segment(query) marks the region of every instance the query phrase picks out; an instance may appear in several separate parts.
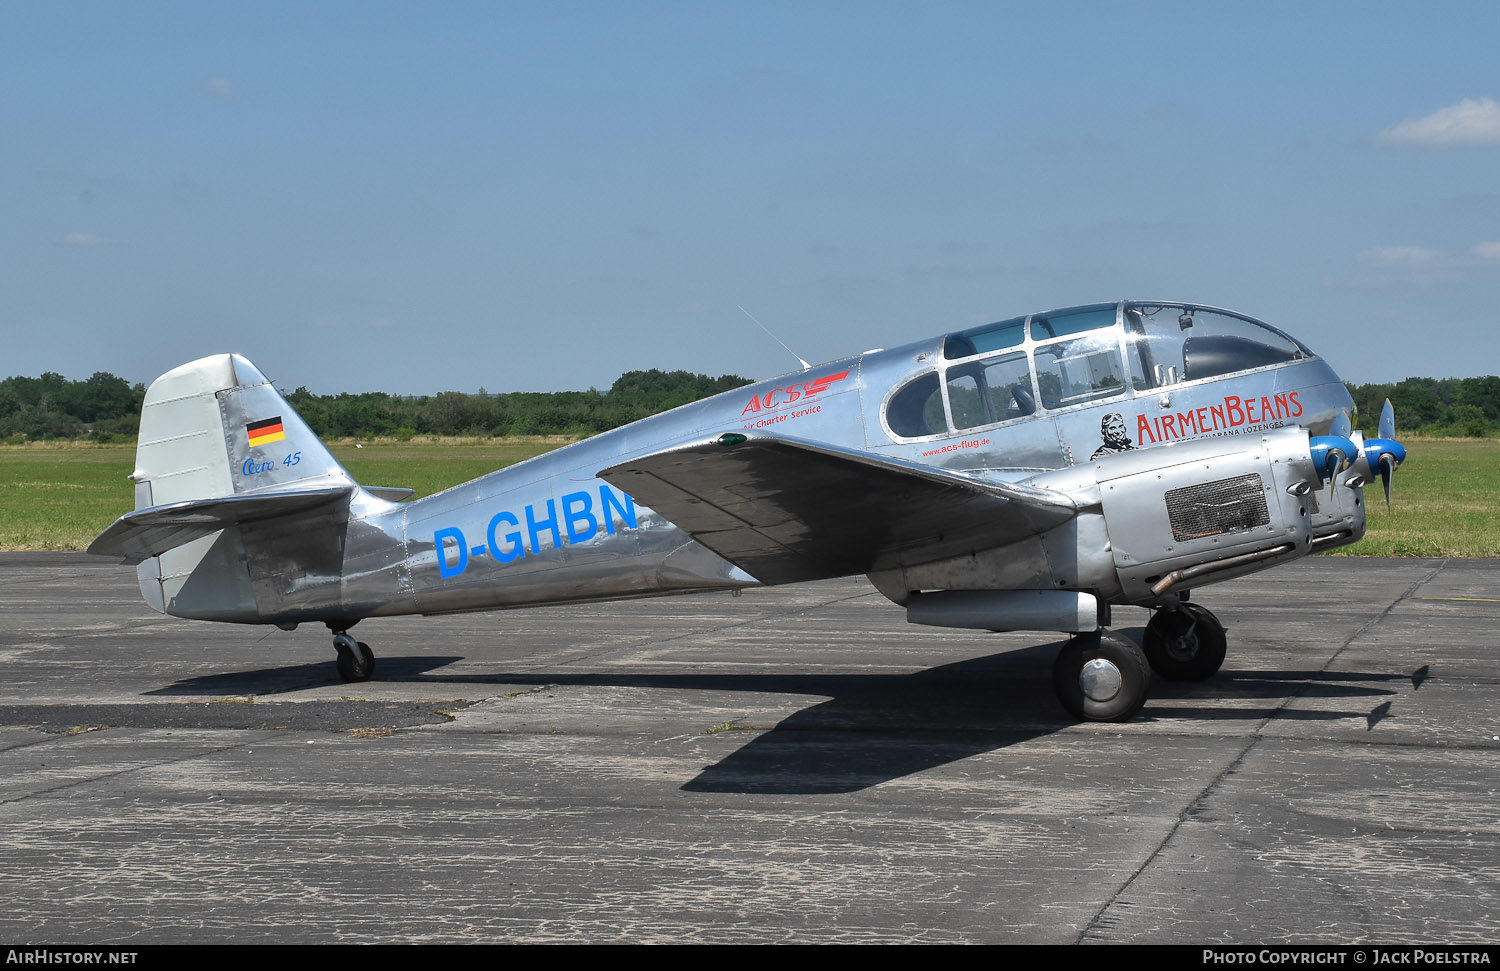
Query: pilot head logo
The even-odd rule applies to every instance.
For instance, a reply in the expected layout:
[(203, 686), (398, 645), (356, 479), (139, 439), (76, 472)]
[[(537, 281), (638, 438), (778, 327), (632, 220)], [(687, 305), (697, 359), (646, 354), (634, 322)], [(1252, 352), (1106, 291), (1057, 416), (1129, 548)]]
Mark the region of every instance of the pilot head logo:
[(1106, 454), (1135, 449), (1127, 433), (1127, 426), (1121, 413), (1108, 413), (1101, 420), (1100, 428), (1102, 444), (1091, 456), (1091, 460)]

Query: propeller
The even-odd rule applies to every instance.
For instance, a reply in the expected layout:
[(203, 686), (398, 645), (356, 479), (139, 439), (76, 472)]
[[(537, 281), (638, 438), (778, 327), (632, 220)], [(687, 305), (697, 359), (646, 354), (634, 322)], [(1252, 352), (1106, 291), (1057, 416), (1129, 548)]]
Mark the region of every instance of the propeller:
[(1352, 430), (1352, 422), (1348, 411), (1341, 411), (1330, 424), (1330, 434), (1310, 437), (1309, 442), (1310, 455), (1321, 481), (1328, 481), (1331, 496), (1339, 474), (1352, 467), (1356, 469), (1344, 482), (1353, 489), (1372, 483), (1377, 473), (1382, 481), (1389, 509), (1391, 485), (1394, 472), (1406, 459), (1406, 450), (1395, 438), (1394, 410), (1388, 399), (1380, 416), (1378, 437), (1365, 439), (1361, 432)]
[(1378, 470), (1383, 486), (1388, 509), (1390, 505), (1391, 484), (1394, 472), (1406, 459), (1406, 450), (1395, 438), (1394, 408), (1387, 398), (1380, 416), (1377, 437), (1364, 442), (1364, 453), (1372, 473)]

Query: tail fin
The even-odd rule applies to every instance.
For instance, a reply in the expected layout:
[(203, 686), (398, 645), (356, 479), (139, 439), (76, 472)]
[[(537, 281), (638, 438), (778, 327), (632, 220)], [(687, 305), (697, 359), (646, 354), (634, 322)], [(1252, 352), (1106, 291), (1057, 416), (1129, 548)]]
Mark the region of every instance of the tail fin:
[(197, 360), (169, 371), (152, 383), (145, 396), (134, 473), (136, 510), (120, 518), (90, 545), (89, 553), (118, 555), (137, 566), (143, 595), (152, 608), (175, 615), (227, 620), (257, 620), (255, 572), (236, 526), (288, 516), (330, 526), (359, 486), (256, 367), (240, 355), (223, 354)]

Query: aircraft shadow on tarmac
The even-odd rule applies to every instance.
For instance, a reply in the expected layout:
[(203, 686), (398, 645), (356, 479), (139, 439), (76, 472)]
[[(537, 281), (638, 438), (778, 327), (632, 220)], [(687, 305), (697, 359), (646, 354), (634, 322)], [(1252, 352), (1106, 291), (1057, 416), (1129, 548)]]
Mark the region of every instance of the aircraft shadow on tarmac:
[[(726, 730), (731, 738), (754, 732), (750, 740), (682, 786), (686, 791), (797, 794), (851, 792), (1052, 733), (1073, 724), (1055, 704), (1049, 681), (1056, 644), (1045, 644), (903, 674), (587, 673), (546, 672), (445, 675), (439, 670), (459, 657), (382, 657), (375, 681), (389, 682), (605, 687), (811, 695), (827, 698), (770, 725), (733, 724)], [(1389, 711), (1396, 681), (1420, 686), (1427, 673), (1425, 667), (1412, 675), (1285, 670), (1223, 671), (1205, 683), (1188, 684), (1154, 680), (1153, 699), (1215, 698), (1216, 705), (1154, 707), (1150, 702), (1131, 724), (1178, 720), (1252, 720), (1272, 717), (1321, 721), (1364, 721), (1370, 729)], [(320, 663), (188, 679), (150, 693), (178, 695), (275, 694), (327, 683), (331, 664)], [(1311, 699), (1344, 700), (1379, 699), (1369, 713), (1307, 707)]]

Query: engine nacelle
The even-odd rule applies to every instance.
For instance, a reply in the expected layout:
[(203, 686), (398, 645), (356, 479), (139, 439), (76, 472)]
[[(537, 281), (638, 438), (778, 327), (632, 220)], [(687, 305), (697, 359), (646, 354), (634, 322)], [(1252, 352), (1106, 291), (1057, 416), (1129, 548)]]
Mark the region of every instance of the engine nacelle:
[(1202, 440), (1108, 456), (1097, 463), (1097, 483), (1114, 565), (1125, 602), (1159, 603), (1174, 586), (1217, 581), (1253, 572), (1308, 553), (1312, 547), (1314, 496), (1321, 482), (1309, 456), (1307, 431), (1299, 428), (1269, 430), (1255, 437), (1244, 435)]

